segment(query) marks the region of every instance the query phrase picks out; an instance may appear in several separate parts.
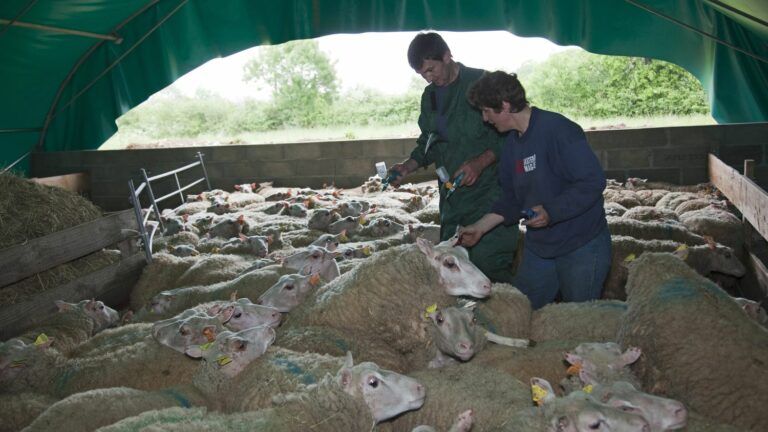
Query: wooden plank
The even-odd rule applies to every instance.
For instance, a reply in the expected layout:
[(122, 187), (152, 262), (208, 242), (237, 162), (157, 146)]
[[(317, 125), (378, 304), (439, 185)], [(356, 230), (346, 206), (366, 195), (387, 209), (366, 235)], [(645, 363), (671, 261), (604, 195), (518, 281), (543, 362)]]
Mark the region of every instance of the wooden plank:
[(56, 311), (54, 301), (61, 300), (72, 302), (76, 302), (83, 299), (94, 298), (101, 300), (108, 305), (116, 308), (127, 304), (131, 290), (138, 280), (142, 269), (146, 264), (146, 259), (143, 253), (139, 253), (91, 273), (69, 283), (36, 295), (34, 299), (4, 307), (0, 311), (0, 340), (5, 340), (18, 335), (40, 323)]
[(750, 224), (757, 230), (764, 239), (768, 239), (768, 194), (751, 180), (743, 176), (736, 170), (725, 164), (712, 154), (709, 154), (709, 174), (710, 180), (739, 210)]
[(126, 210), (43, 237), (31, 240), (27, 243), (0, 250), (0, 287), (10, 284), (45, 270), (81, 257), (130, 237), (137, 235), (137, 229), (138, 225), (133, 210)]
[(71, 174), (40, 178), (31, 178), (30, 181), (45, 185), (53, 186), (62, 188), (78, 194), (83, 194), (90, 191), (90, 178), (88, 173), (83, 172)]

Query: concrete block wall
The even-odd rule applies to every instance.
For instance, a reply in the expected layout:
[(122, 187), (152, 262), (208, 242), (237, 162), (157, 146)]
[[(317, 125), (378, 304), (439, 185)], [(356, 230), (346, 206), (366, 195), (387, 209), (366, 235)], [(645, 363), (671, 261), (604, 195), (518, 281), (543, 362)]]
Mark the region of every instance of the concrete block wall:
[[(113, 211), (129, 208), (129, 179), (138, 184), (142, 181), (140, 169), (144, 168), (152, 176), (195, 161), (197, 152), (202, 152), (213, 188), (232, 190), (234, 184), (258, 181), (273, 181), (277, 186), (318, 187), (328, 184), (349, 188), (359, 186), (370, 176), (375, 174), (374, 163), (384, 161), (389, 166), (407, 158), (414, 145), (414, 139), (384, 139), (331, 142), (316, 142), (258, 145), (239, 145), (138, 150), (90, 151), (43, 153), (33, 154), (32, 175), (38, 178), (84, 171), (91, 175), (91, 200), (104, 210)], [(741, 172), (744, 159), (755, 159), (756, 182), (768, 190), (768, 123), (749, 124), (587, 131), (587, 137), (609, 178), (624, 180), (628, 177), (639, 177), (679, 184), (692, 184), (707, 181), (707, 153), (712, 152)], [(408, 180), (418, 182), (435, 178), (431, 167), (416, 174)], [(175, 186), (171, 178), (167, 183), (158, 184), (155, 196), (162, 196)], [(192, 173), (179, 175), (182, 184), (201, 176), (201, 171), (194, 169)]]

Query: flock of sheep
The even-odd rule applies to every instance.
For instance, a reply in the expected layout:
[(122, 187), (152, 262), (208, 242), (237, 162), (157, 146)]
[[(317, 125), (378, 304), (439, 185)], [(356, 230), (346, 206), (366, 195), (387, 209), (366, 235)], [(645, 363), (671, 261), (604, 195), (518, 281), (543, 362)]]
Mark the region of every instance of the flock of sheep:
[(358, 190), (277, 188), (270, 185), (242, 184), (230, 192), (215, 190), (188, 197), (187, 202), (160, 215), (162, 234), (153, 240), (154, 255), (130, 295), (130, 306), (121, 314), (93, 298), (74, 304), (58, 302), (59, 311), (41, 326), (0, 344), (0, 430), (99, 430), (430, 431), (717, 431), (768, 430), (768, 369), (768, 333), (760, 305), (728, 295), (745, 271), (738, 256), (744, 241), (741, 224), (714, 191), (702, 186), (683, 192), (633, 179), (624, 184), (612, 182), (603, 194), (613, 240), (613, 262), (602, 300), (585, 303), (557, 303), (532, 311), (527, 298), (511, 285), (493, 283), (469, 261), (466, 249), (439, 240), (438, 190), (433, 182), (385, 191), (375, 176)]

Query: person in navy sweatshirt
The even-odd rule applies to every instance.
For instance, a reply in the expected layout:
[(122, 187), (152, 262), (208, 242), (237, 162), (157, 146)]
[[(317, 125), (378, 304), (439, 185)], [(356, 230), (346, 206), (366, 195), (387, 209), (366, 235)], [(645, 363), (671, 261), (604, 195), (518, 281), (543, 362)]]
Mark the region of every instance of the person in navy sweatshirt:
[(508, 133), (501, 155), (497, 172), (504, 195), (493, 204), (490, 212), (474, 223), (459, 229), (459, 244), (470, 248), (487, 232), (500, 224), (515, 225), (523, 218), (526, 231), (522, 260), (513, 281), (514, 285), (529, 297), (533, 308), (539, 308), (553, 301), (559, 293), (564, 301), (581, 302), (600, 298), (611, 260), (611, 240), (604, 211), (602, 193), (606, 186), (605, 175), (580, 126), (559, 113), (546, 111), (529, 105), (522, 85), (515, 74), (498, 71), (484, 74), (469, 90), (467, 96), (470, 103), (482, 111), (483, 120), (492, 125), (501, 133)]

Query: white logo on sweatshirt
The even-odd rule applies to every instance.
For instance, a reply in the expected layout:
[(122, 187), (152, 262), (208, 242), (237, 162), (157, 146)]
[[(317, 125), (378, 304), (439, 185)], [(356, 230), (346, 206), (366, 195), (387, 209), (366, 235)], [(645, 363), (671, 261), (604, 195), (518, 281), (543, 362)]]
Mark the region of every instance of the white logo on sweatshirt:
[(533, 155), (528, 157), (523, 160), (524, 170), (525, 172), (529, 172), (535, 170), (536, 166), (536, 156), (535, 154)]

